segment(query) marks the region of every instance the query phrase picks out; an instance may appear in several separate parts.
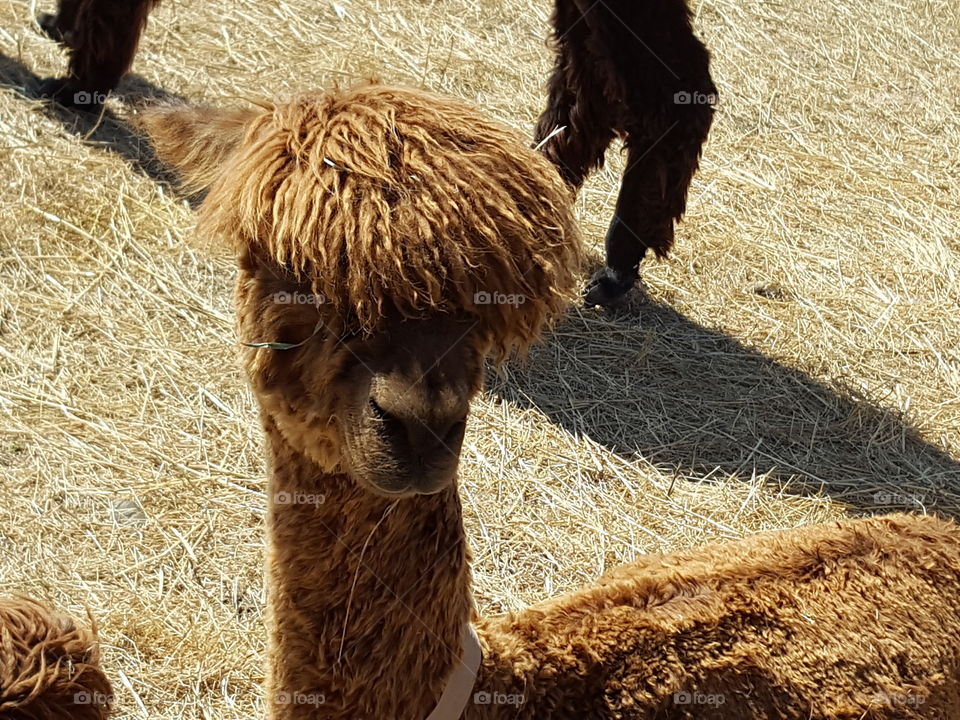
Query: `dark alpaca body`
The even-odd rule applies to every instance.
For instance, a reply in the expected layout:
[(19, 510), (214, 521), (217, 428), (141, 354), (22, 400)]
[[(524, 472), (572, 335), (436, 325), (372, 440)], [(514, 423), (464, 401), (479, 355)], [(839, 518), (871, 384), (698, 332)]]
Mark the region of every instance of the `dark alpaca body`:
[(711, 125), (716, 90), (709, 73), (709, 53), (694, 35), (685, 0), (557, 0), (553, 19), (557, 60), (549, 82), (549, 104), (537, 123), (536, 140), (542, 143), (557, 126), (567, 129), (543, 143), (542, 151), (556, 164), (570, 185), (579, 188), (589, 173), (603, 165), (605, 151), (615, 136), (624, 139), (627, 165), (611, 224), (606, 237), (606, 266), (593, 277), (587, 292), (588, 304), (609, 304), (627, 292), (638, 277), (638, 265), (648, 250), (664, 257), (673, 243), (674, 223), (685, 211), (687, 189), (698, 164), (699, 153)]
[(40, 92), (66, 105), (82, 106), (99, 104), (105, 95), (117, 85), (122, 77), (130, 68), (150, 11), (158, 4), (160, 0), (60, 0), (57, 15), (44, 14), (38, 17), (38, 22), (48, 36), (66, 46), (70, 56), (67, 77), (45, 80)]

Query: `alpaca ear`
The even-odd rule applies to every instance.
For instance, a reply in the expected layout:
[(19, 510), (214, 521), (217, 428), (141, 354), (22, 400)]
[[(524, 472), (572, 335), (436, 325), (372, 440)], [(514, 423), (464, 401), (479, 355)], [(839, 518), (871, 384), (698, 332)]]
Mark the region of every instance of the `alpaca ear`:
[(197, 107), (180, 104), (148, 107), (139, 113), (135, 122), (148, 135), (158, 158), (178, 171), (186, 188), (194, 193), (208, 189), (220, 174), (230, 156), (241, 142), (249, 124), (263, 110), (259, 108), (223, 109), (202, 106)]

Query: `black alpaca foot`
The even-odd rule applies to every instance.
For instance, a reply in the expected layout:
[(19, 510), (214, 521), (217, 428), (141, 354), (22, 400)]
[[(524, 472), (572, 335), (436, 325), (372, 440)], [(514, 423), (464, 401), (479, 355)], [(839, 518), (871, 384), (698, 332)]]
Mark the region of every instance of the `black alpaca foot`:
[(587, 306), (592, 306), (596, 305), (607, 306), (613, 305), (622, 300), (634, 285), (638, 277), (636, 269), (628, 273), (623, 273), (608, 267), (603, 267), (592, 276), (586, 287), (584, 299)]
[(78, 89), (65, 78), (44, 78), (37, 87), (37, 95), (42, 98), (47, 98), (65, 107), (90, 112), (100, 112), (103, 94)]
[(50, 13), (42, 13), (37, 16), (37, 23), (46, 35), (51, 39), (57, 42), (63, 42), (63, 35), (58, 26), (57, 21), (57, 16)]

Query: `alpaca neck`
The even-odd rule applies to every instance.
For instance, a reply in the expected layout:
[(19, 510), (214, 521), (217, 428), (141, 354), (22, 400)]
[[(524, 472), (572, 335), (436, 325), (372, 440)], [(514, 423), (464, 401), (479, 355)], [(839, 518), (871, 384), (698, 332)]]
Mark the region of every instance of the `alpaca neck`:
[(433, 709), (462, 651), (462, 633), (471, 611), (469, 565), (456, 486), (435, 495), (393, 501), (375, 495), (345, 476), (327, 473), (290, 447), (268, 420), (266, 427), (272, 467), (268, 489), (267, 552), (268, 611), (271, 637), (267, 706), (270, 720), (368, 719), (423, 720)]

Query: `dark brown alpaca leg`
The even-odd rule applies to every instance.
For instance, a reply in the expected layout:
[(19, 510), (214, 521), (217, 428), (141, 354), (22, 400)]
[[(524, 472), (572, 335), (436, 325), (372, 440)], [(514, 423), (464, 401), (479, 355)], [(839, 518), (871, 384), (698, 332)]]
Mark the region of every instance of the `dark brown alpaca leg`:
[(555, 144), (552, 139), (543, 149), (576, 187), (591, 170), (602, 165), (603, 152), (616, 133), (626, 139), (627, 167), (605, 243), (607, 264), (589, 282), (585, 299), (592, 304), (611, 304), (628, 292), (638, 278), (638, 266), (649, 248), (662, 257), (672, 245), (674, 221), (679, 219), (685, 208), (687, 189), (698, 162), (699, 153), (710, 126), (716, 91), (709, 75), (709, 54), (693, 33), (685, 0), (607, 0), (599, 4), (584, 0), (558, 0), (554, 19), (559, 60), (550, 81), (550, 103), (538, 126), (538, 138), (544, 137), (555, 124), (568, 124), (568, 132)]
[(631, 150), (627, 152), (627, 168), (623, 176), (613, 216), (605, 238), (606, 265), (590, 279), (585, 294), (585, 304), (590, 305), (611, 305), (626, 294), (634, 285), (639, 275), (639, 265), (650, 246), (670, 247), (673, 235), (673, 220), (668, 217), (665, 221), (651, 216), (651, 211), (660, 194), (661, 187), (649, 165), (643, 163), (642, 152)]
[[(660, 117), (669, 123), (662, 130), (659, 123), (636, 126), (626, 134), (627, 162), (612, 220), (605, 239), (606, 267), (597, 272), (589, 282), (585, 298), (587, 304), (609, 305), (625, 295), (635, 283), (639, 275), (638, 267), (649, 249), (660, 257), (666, 256), (673, 243), (675, 222), (680, 220), (686, 208), (687, 191), (698, 165), (700, 150), (711, 126), (713, 107), (707, 101), (715, 92), (710, 84), (705, 91), (685, 91), (691, 99), (690, 103), (677, 102), (670, 112), (664, 112)], [(687, 95), (680, 95), (679, 100), (687, 100)], [(644, 119), (644, 115), (637, 113), (639, 119)]]
[(67, 77), (45, 81), (41, 87), (41, 93), (67, 105), (94, 107), (102, 102), (108, 92), (114, 88), (131, 65), (150, 10), (157, 5), (157, 0), (62, 0), (56, 19), (42, 16), (38, 20), (47, 33), (67, 46), (69, 50), (69, 67)]
[[(538, 121), (535, 131), (535, 142), (542, 143), (541, 152), (556, 165), (566, 181), (575, 188), (579, 188), (588, 174), (603, 165), (605, 150), (615, 135), (608, 107), (602, 95), (602, 82), (594, 76), (587, 46), (591, 31), (575, 0), (557, 0), (553, 17), (553, 42), (556, 54), (555, 64), (548, 82), (548, 103)], [(564, 128), (560, 133), (550, 137), (556, 128)]]

